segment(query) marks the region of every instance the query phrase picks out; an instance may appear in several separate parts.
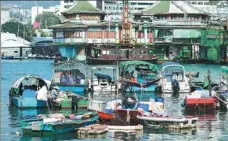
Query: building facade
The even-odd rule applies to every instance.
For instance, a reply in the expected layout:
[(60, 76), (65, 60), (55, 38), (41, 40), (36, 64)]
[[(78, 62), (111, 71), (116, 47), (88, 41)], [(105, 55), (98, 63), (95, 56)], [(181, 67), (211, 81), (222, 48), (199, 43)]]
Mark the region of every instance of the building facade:
[(10, 19), (9, 12), (9, 8), (7, 8), (1, 7), (1, 24), (3, 24), (9, 20)]
[(153, 27), (154, 39), (153, 45), (154, 51), (161, 61), (173, 60), (176, 56), (186, 60), (199, 59), (200, 53), (199, 55), (199, 50), (201, 34), (201, 29), (206, 28), (208, 21), (210, 17), (208, 13), (207, 13), (202, 10), (198, 9), (187, 3), (182, 1), (159, 1), (150, 7), (145, 9), (140, 13), (135, 14), (135, 21), (141, 20), (148, 23), (149, 26)]
[[(104, 60), (114, 60), (120, 58), (127, 60), (131, 59), (148, 60), (151, 56), (156, 55), (160, 62), (178, 59), (189, 61), (200, 61), (201, 59), (213, 61), (217, 61), (226, 58), (227, 50), (227, 34), (223, 26), (210, 22), (211, 14), (193, 6), (187, 2), (177, 1), (159, 1), (139, 12), (134, 14), (133, 20), (127, 20), (126, 25), (124, 20), (121, 22), (117, 20), (113, 21), (106, 21), (105, 17), (109, 14), (97, 8), (88, 1), (77, 1), (72, 6), (62, 13), (66, 19), (64, 23), (50, 27), (53, 31), (55, 44), (57, 45), (64, 56), (81, 60), (86, 60), (86, 58), (95, 56)], [(127, 45), (123, 46), (127, 38)]]

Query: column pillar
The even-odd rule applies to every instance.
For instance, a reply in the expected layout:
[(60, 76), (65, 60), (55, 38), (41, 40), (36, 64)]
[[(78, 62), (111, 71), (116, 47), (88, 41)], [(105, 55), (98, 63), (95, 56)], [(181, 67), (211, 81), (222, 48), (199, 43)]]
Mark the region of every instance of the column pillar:
[(144, 25), (144, 42), (145, 44), (148, 43), (147, 38), (148, 40), (147, 33), (147, 28), (145, 24)]
[(116, 24), (115, 27), (115, 42), (118, 43), (119, 43), (119, 35), (118, 24)]

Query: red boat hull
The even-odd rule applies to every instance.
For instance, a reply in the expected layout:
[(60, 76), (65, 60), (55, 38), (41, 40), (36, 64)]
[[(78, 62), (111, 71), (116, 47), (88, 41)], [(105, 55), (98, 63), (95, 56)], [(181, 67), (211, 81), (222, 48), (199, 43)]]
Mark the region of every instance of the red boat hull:
[(188, 108), (200, 108), (211, 109), (215, 109), (217, 104), (216, 98), (211, 97), (209, 98), (187, 98), (185, 102), (185, 107)]
[(100, 119), (105, 120), (112, 120), (116, 117), (115, 116), (114, 114), (104, 113), (106, 112), (97, 111)]
[(116, 117), (117, 117), (121, 119), (121, 121), (126, 122), (128, 122), (127, 119), (129, 115), (129, 120), (131, 121), (128, 121), (132, 124), (136, 124), (138, 123), (137, 119), (137, 115), (143, 116), (142, 115), (142, 113), (140, 111), (136, 110), (130, 110), (122, 109), (119, 109), (115, 110)]

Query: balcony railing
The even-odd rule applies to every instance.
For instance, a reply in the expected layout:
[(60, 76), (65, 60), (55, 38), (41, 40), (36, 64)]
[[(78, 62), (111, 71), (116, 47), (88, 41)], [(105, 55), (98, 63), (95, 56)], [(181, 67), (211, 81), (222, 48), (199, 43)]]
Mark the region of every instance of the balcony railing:
[(171, 43), (173, 39), (172, 37), (157, 37), (154, 39), (155, 43)]

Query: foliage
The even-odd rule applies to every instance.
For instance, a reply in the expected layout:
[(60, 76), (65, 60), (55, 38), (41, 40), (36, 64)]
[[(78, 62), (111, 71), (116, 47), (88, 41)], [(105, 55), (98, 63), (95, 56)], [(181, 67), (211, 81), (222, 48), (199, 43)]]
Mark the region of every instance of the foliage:
[(44, 12), (44, 13), (37, 15), (36, 19), (35, 20), (39, 22), (40, 22), (40, 27), (41, 29), (45, 29), (52, 25), (55, 25), (60, 23), (60, 18), (53, 13), (51, 12)]
[(25, 40), (31, 41), (32, 38), (35, 33), (35, 32), (31, 24), (28, 24), (26, 25), (16, 21), (9, 21), (7, 22), (2, 25), (2, 32), (3, 32), (7, 33), (5, 32), (14, 33), (16, 35), (17, 35), (22, 38), (27, 39)]

